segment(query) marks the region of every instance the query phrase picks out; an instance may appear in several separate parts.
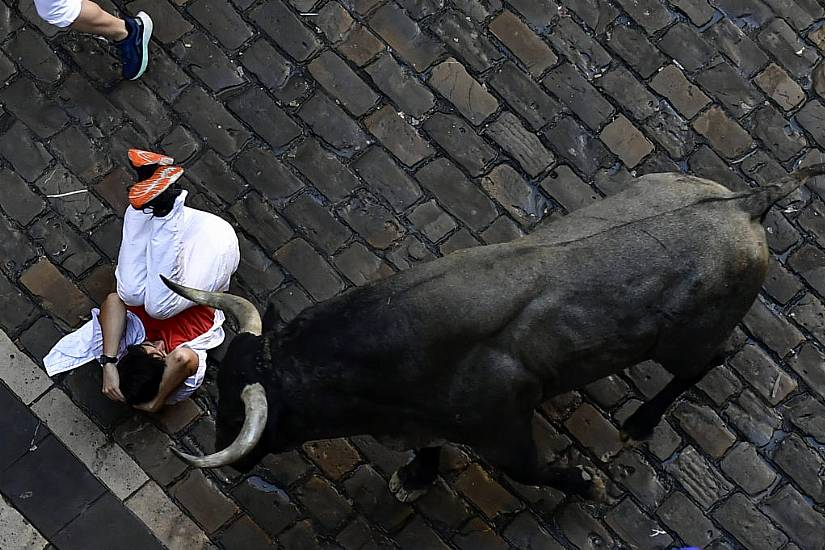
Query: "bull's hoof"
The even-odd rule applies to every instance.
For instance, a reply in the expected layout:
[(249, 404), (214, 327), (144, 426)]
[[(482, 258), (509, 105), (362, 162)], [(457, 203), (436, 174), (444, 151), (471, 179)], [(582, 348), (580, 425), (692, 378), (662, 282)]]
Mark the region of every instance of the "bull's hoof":
[(585, 499), (599, 503), (608, 503), (609, 499), (605, 480), (602, 477), (595, 469), (585, 466), (579, 466), (583, 478), (587, 483), (587, 488), (580, 496)]
[(429, 485), (422, 487), (406, 487), (397, 470), (391, 477), (389, 484), (389, 488), (391, 492), (397, 500), (403, 503), (411, 503), (417, 500), (429, 491)]
[(648, 419), (642, 416), (637, 416), (634, 413), (622, 426), (620, 432), (620, 437), (626, 446), (633, 446), (635, 442), (640, 442), (649, 439), (653, 434), (655, 425), (651, 425)]

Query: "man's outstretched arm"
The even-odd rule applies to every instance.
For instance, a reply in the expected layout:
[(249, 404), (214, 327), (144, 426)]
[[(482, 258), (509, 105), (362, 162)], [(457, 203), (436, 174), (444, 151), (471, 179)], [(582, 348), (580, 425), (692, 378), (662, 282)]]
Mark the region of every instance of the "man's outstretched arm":
[[(120, 346), (120, 342), (123, 337), (126, 326), (126, 308), (124, 303), (116, 293), (110, 293), (102, 304), (99, 317), (103, 340), (103, 354), (109, 356), (116, 357)], [(110, 399), (123, 402), (125, 400), (119, 388), (119, 375), (115, 364), (107, 363), (103, 368), (103, 376), (102, 393)]]
[(198, 355), (190, 349), (185, 347), (179, 347), (167, 355), (165, 359), (166, 365), (159, 387), (158, 394), (149, 402), (133, 406), (137, 409), (148, 412), (158, 412), (163, 406), (168, 398), (186, 379), (197, 371), (199, 362)]

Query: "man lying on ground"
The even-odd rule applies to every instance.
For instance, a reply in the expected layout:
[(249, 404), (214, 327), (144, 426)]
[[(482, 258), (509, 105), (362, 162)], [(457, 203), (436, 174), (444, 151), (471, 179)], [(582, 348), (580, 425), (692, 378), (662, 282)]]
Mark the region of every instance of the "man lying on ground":
[(165, 404), (176, 403), (190, 396), (202, 383), (206, 367), (206, 351), (222, 344), (224, 314), (219, 310), (195, 304), (170, 291), (161, 280), (160, 275), (187, 286), (214, 291), (226, 291), (240, 260), (238, 241), (232, 226), (215, 215), (184, 206), (187, 193), (174, 184), (184, 170), (172, 165), (173, 159), (152, 152), (129, 150), (130, 160), (138, 172), (139, 181), (129, 189), (130, 206), (125, 213), (121, 246), (116, 270), (117, 292), (108, 295), (99, 312), (93, 309), (93, 318), (77, 331), (62, 338), (43, 360), (49, 375), (75, 368), (96, 358), (103, 370), (102, 392), (110, 399), (123, 402), (145, 411), (155, 412)]

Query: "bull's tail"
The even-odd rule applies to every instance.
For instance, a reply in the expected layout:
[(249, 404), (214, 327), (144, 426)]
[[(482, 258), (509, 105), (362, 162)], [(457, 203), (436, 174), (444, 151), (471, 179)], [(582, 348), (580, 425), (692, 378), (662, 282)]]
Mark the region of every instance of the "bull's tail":
[(775, 183), (743, 193), (742, 208), (755, 218), (763, 216), (774, 203), (788, 195), (798, 188), (810, 178), (819, 175), (825, 174), (825, 162), (798, 169)]

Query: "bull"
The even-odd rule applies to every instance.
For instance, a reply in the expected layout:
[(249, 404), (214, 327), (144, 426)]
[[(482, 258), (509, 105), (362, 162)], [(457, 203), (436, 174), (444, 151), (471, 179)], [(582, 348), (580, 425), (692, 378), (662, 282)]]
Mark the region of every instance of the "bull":
[(520, 240), (462, 250), (361, 287), (310, 308), (283, 326), (270, 306), (263, 321), (253, 305), (240, 297), (191, 289), (166, 281), (173, 290), (193, 301), (223, 309), (236, 317), (241, 329), (228, 348), (217, 378), (219, 393), (215, 454), (201, 457), (177, 453), (195, 467), (233, 466), (247, 471), (268, 452), (283, 452), (311, 440), (370, 434), (396, 448), (415, 450), (414, 459), (393, 474), (390, 487), (400, 500), (411, 500), (423, 493), (436, 477), (440, 446), (447, 441), (465, 444), (518, 483), (550, 486), (591, 499), (604, 488), (600, 480), (578, 469), (539, 462), (531, 428), (534, 409), (547, 399), (652, 359), (673, 375), (671, 382), (623, 422), (622, 433), (636, 441), (648, 437), (669, 406), (720, 360), (729, 335), (753, 303), (766, 277), (769, 255), (762, 221), (770, 206), (799, 187), (808, 178), (825, 173), (825, 163), (804, 168), (771, 185), (736, 193), (713, 181), (676, 173), (646, 175), (622, 192), (540, 227)]

